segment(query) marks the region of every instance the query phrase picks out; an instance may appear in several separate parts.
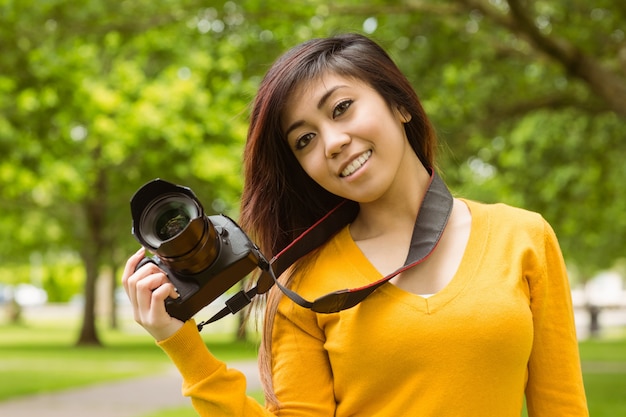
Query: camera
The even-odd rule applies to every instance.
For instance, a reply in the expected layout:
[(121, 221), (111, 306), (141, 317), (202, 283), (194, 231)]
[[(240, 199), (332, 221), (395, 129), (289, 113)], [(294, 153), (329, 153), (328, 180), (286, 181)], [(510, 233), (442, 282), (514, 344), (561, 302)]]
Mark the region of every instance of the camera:
[[(131, 198), (132, 234), (154, 256), (145, 258), (138, 264), (137, 269), (149, 261), (162, 268), (181, 296), (177, 299), (167, 298), (165, 302), (167, 312), (173, 317), (185, 321), (223, 294), (258, 267), (268, 264), (259, 249), (233, 220), (224, 215), (206, 215), (202, 205), (191, 189), (159, 179), (155, 179), (141, 187)], [(273, 284), (268, 280), (261, 285), (261, 291), (266, 291)]]

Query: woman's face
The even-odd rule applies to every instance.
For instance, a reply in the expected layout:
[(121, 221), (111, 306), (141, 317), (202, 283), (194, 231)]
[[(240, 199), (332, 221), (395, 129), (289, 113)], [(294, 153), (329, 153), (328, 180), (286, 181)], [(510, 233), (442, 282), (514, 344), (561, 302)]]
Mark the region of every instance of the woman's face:
[(366, 83), (354, 78), (349, 78), (330, 73), (299, 86), (290, 96), (280, 122), (290, 148), (305, 171), (311, 178), (328, 191), (339, 196), (361, 203), (373, 202), (385, 195), (403, 173), (409, 173), (405, 166), (408, 162), (407, 154), (414, 154), (408, 142), (403, 124), (408, 121), (400, 109), (392, 109), (379, 93)]

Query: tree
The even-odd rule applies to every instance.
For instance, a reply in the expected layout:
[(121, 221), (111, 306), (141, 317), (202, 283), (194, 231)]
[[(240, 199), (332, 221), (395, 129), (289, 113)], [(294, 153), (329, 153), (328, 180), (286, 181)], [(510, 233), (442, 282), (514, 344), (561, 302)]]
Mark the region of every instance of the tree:
[(511, 194), (516, 193), (524, 204), (541, 212), (550, 220), (560, 234), (564, 253), (586, 280), (600, 269), (608, 268), (623, 254), (624, 242), (611, 237), (615, 231), (626, 229), (624, 190), (620, 183), (625, 171), (619, 157), (626, 149), (622, 139), (626, 118), (626, 48), (621, 24), (626, 16), (623, 2), (609, 1), (593, 2), (568, 2), (567, 7), (551, 2), (529, 2), (514, 0), (487, 3), (483, 1), (468, 0), (461, 3), (508, 33), (509, 38), (523, 41), (526, 67), (521, 69), (538, 87), (529, 98), (487, 107), (491, 123), (501, 125), (491, 131), (498, 135), (490, 144), (481, 146), (482, 155), (491, 154), (485, 159), (503, 174), (493, 177)]
[(245, 0), (241, 2), (184, 0), (175, 3), (140, 0), (120, 4), (102, 1), (55, 0), (46, 2), (4, 0), (0, 5), (0, 203), (0, 260), (3, 265), (25, 262), (34, 250), (51, 259), (67, 252), (80, 254), (85, 270), (85, 310), (79, 344), (99, 344), (95, 323), (95, 281), (105, 271), (119, 269), (136, 244), (130, 235), (129, 199), (139, 186), (157, 176), (193, 188), (210, 212), (226, 212), (235, 218), (241, 184), (240, 165), (248, 105), (267, 66), (285, 49), (310, 38), (348, 31), (366, 32), (384, 45), (414, 84), (441, 137), (440, 165), (454, 191), (485, 201), (504, 201), (541, 212), (555, 227), (569, 265), (577, 266), (583, 278), (611, 265), (624, 251), (623, 235), (626, 222), (623, 179), (625, 78), (624, 3), (620, 0), (572, 1), (466, 0), (373, 0), (366, 3), (351, 0), (298, 2)]
[(412, 80), (437, 127), (444, 145), (440, 160), (449, 183), (464, 195), (486, 201), (503, 201), (541, 212), (557, 230), (568, 264), (579, 271), (582, 279), (589, 279), (596, 271), (610, 267), (624, 252), (624, 240), (612, 237), (626, 228), (624, 190), (620, 183), (625, 170), (619, 156), (626, 151), (622, 133), (625, 127), (626, 77), (626, 45), (622, 25), (626, 12), (622, 1), (606, 0), (591, 3), (583, 1), (454, 0), (436, 1), (375, 1), (368, 4), (334, 3), (331, 12), (347, 15), (361, 15), (375, 36), (385, 44)]
[[(3, 103), (1, 142), (8, 158), (2, 161), (2, 192), (9, 211), (15, 215), (7, 225), (33, 216), (42, 223), (46, 232), (33, 239), (33, 246), (55, 251), (67, 250), (79, 252), (83, 261), (86, 276), (83, 325), (77, 344), (100, 344), (95, 325), (95, 283), (103, 267), (110, 262), (121, 263), (131, 251), (129, 199), (136, 188), (156, 176), (193, 185), (208, 203), (221, 202), (217, 209), (226, 210), (239, 192), (239, 148), (245, 132), (245, 119), (236, 117), (245, 107), (246, 82), (232, 83), (233, 78), (243, 62), (235, 47), (189, 26), (187, 20), (198, 22), (198, 13), (210, 13), (191, 2), (174, 7), (142, 2), (125, 5), (134, 8), (129, 15), (120, 15), (108, 2), (91, 2), (80, 7), (72, 2), (58, 1), (42, 5), (25, 2), (4, 4), (1, 39), (3, 50), (12, 51), (1, 58), (3, 91), (11, 98)], [(190, 47), (183, 50), (177, 47), (182, 43)]]

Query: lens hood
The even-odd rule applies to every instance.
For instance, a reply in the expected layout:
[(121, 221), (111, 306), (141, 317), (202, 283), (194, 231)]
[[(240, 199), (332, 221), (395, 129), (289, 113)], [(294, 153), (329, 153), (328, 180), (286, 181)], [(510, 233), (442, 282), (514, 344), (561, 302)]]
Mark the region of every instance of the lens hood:
[(156, 179), (141, 187), (133, 196), (131, 200), (132, 229), (133, 233), (142, 245), (153, 251), (158, 250), (162, 242), (169, 239), (161, 239), (156, 229), (157, 215), (160, 208), (165, 206), (168, 202), (176, 202), (180, 207), (185, 208), (187, 206), (189, 221), (194, 218), (204, 216), (202, 207), (195, 195), (189, 188), (176, 185), (160, 179)]
[(219, 241), (214, 227), (205, 215), (201, 204), (191, 189), (159, 179), (155, 179), (141, 187), (131, 199), (131, 213), (133, 221), (132, 233), (143, 246), (159, 256), (164, 263), (184, 274), (193, 274), (210, 266), (219, 251)]

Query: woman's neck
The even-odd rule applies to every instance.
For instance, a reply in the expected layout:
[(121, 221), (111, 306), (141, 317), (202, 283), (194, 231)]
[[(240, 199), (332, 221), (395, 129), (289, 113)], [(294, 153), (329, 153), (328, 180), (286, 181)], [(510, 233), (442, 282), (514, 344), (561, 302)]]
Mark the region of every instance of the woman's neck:
[(368, 203), (361, 203), (359, 214), (350, 227), (352, 236), (355, 241), (374, 238), (384, 234), (400, 232), (413, 229), (416, 217), (430, 182), (430, 172), (424, 167), (415, 154), (412, 153), (415, 159), (412, 164), (407, 164), (407, 168), (399, 172), (397, 177), (385, 196), (374, 202)]

